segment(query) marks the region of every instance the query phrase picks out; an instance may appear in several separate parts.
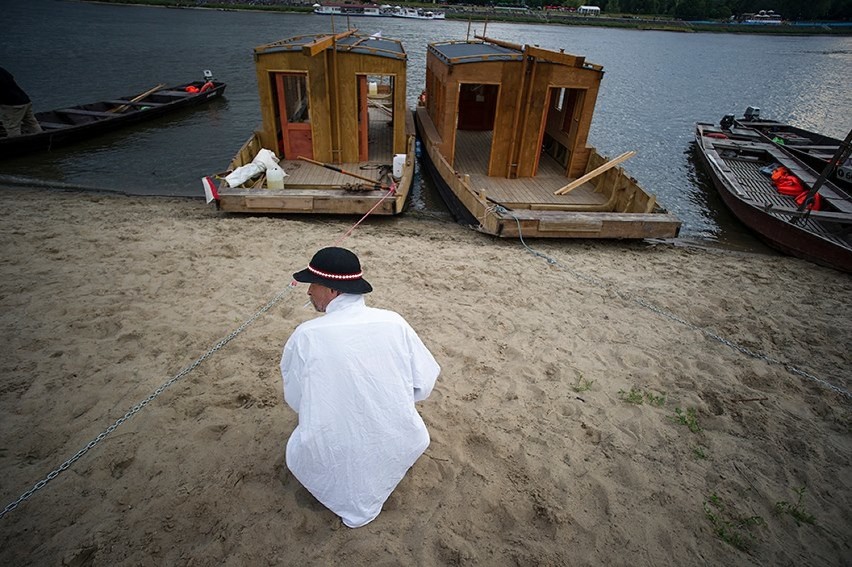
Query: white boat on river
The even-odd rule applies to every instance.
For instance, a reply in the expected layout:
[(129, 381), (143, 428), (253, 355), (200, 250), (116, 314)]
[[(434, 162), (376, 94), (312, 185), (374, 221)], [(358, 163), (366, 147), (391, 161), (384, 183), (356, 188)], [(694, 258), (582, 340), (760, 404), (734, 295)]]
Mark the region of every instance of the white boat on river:
[(362, 17), (366, 16), (379, 17), (388, 17), (393, 16), (396, 9), (389, 5), (385, 4), (381, 5), (371, 4), (328, 4), (322, 5), (317, 3), (313, 5), (315, 14), (322, 15), (343, 16)]
[(444, 12), (428, 10), (420, 8), (410, 8), (395, 6), (392, 16), (396, 17), (413, 19), (436, 20), (440, 20), (447, 19)]
[(313, 6), (315, 14), (322, 15), (364, 17), (364, 16), (381, 17), (396, 17), (412, 19), (433, 20), (441, 20), (446, 19), (445, 13), (421, 8), (412, 8), (396, 6), (371, 4), (323, 4), (315, 3)]

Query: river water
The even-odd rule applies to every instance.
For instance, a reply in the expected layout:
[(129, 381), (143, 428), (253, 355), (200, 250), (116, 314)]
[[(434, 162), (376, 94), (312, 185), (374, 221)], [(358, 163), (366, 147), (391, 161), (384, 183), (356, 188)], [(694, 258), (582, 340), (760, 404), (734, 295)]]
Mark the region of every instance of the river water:
[[(206, 68), (227, 85), (225, 99), (45, 154), (0, 161), (0, 179), (148, 195), (203, 196), (200, 177), (222, 171), (260, 121), (252, 48), (293, 35), (332, 31), (331, 17), (301, 14), (142, 7), (57, 0), (29, 0), (25, 2), (2, 1), (4, 30), (0, 38), (0, 64), (10, 70), (32, 99), (36, 111), (140, 93), (159, 83), (175, 84), (200, 78)], [(590, 62), (603, 65), (605, 73), (589, 140), (603, 155), (613, 157), (632, 149), (638, 153), (624, 166), (659, 202), (683, 220), (682, 237), (724, 244), (741, 241), (745, 232), (728, 214), (696, 164), (690, 143), (695, 121), (717, 122), (726, 113), (740, 114), (749, 105), (760, 107), (763, 115), (843, 138), (852, 126), (852, 37), (801, 37), (664, 32), (566, 26), (489, 23), (486, 35), (515, 43), (530, 43), (583, 56)], [(409, 55), (408, 94), (412, 106), (424, 85), (427, 43), (482, 33), (484, 24), (453, 21), (426, 22), (391, 18), (351, 19), (361, 31), (402, 39)], [(431, 212), (443, 210), (428, 179), (417, 176), (411, 208)], [(333, 19), (337, 32), (346, 26), (345, 20)]]

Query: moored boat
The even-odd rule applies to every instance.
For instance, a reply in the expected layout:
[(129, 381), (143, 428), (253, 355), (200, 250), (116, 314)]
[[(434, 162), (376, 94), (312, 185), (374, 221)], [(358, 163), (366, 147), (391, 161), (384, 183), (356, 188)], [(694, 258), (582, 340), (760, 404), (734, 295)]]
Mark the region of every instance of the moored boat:
[(391, 17), (394, 13), (394, 8), (386, 4), (381, 5), (371, 4), (323, 4), (315, 3), (313, 6), (315, 14), (322, 15), (362, 17)]
[(446, 19), (445, 13), (441, 11), (437, 11), (420, 8), (401, 7), (397, 6), (393, 10), (392, 14), (394, 17), (425, 20), (442, 20)]
[(261, 129), (254, 132), (232, 160), (215, 193), (205, 184), (209, 200), (215, 200), (219, 209), (230, 212), (364, 214), (395, 215), (403, 211), (414, 174), (415, 129), (406, 101), (406, 53), (400, 41), (383, 37), (360, 35), (354, 29), (342, 33), (303, 35), (256, 47), (254, 53), (262, 119)]
[(211, 73), (206, 70), (204, 79), (168, 87), (164, 84), (160, 84), (139, 94), (115, 97), (111, 99), (35, 113), (35, 117), (42, 128), (42, 132), (10, 137), (0, 134), (0, 159), (19, 156), (38, 151), (48, 150), (88, 139), (119, 128), (159, 117), (170, 112), (208, 102), (223, 95), (226, 86), (223, 82), (214, 81)]
[(725, 204), (737, 218), (767, 244), (784, 253), (847, 272), (852, 272), (852, 198), (780, 146), (760, 138), (750, 129), (722, 128), (706, 123), (696, 123), (695, 142), (702, 160), (717, 190)]
[(666, 211), (619, 165), (635, 152), (627, 152), (609, 161), (586, 144), (603, 70), (601, 66), (587, 63), (583, 57), (476, 36), (476, 40), (434, 43), (428, 46), (426, 69), (426, 89), (416, 112), (417, 129), (423, 144), (422, 158), (454, 216), (486, 233), (504, 237), (607, 238), (629, 239), (676, 237), (682, 223)]

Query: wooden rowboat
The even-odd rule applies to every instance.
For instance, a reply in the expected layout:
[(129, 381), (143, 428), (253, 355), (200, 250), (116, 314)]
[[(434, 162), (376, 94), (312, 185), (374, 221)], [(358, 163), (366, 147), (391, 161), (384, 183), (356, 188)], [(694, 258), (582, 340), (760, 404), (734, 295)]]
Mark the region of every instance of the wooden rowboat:
[(11, 137), (0, 136), (0, 159), (14, 157), (38, 151), (43, 151), (85, 140), (115, 129), (155, 118), (174, 111), (208, 102), (223, 95), (226, 84), (206, 79), (168, 87), (162, 83), (142, 93), (48, 111), (34, 113), (42, 128), (43, 132)]
[[(706, 123), (697, 123), (695, 131), (695, 141), (704, 164), (716, 188), (725, 204), (737, 218), (767, 244), (784, 253), (847, 272), (852, 272), (852, 198), (831, 182), (818, 183), (820, 176), (803, 162), (774, 143), (757, 138), (746, 129), (732, 128), (723, 129)], [(819, 210), (808, 211), (791, 195), (781, 193), (772, 182), (769, 172), (774, 170), (781, 165), (800, 182), (804, 191), (809, 192), (816, 184), (822, 205)]]
[(486, 233), (502, 237), (601, 238), (632, 239), (677, 237), (681, 222), (663, 208), (619, 165), (635, 152), (628, 152), (608, 160), (586, 144), (603, 70), (600, 66), (587, 63), (583, 57), (476, 36), (476, 41), (430, 43), (426, 63), (426, 89), (416, 112), (418, 132), (423, 144), (422, 159), (455, 218)]

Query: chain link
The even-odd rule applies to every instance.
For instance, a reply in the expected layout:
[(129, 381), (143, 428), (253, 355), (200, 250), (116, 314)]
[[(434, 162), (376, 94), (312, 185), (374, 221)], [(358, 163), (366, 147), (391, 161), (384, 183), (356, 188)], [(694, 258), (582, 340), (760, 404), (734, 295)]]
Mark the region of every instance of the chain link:
[(709, 338), (716, 340), (734, 350), (751, 357), (762, 360), (768, 363), (782, 366), (790, 373), (809, 379), (839, 394), (848, 400), (852, 398), (852, 393), (845, 389), (818, 377), (793, 365), (747, 348), (706, 329), (700, 327), (670, 312), (656, 306), (640, 298), (636, 298), (615, 288), (602, 280), (585, 275), (560, 262), (555, 259), (533, 249), (526, 244), (521, 233), (521, 225), (519, 219), (502, 206), (497, 206), (498, 212), (508, 214), (516, 220), (518, 227), (520, 241), (528, 252), (568, 272), (578, 279), (582, 280), (609, 291), (625, 301), (631, 301), (664, 317), (700, 332)]
[(36, 482), (33, 486), (4, 508), (0, 514), (0, 520), (4, 517), (63, 472), (103, 440), (122, 424), (140, 411), (172, 385), (191, 372), (207, 359), (226, 345), (240, 334), (258, 318), (269, 310), (294, 289), (296, 283), (292, 281), (287, 288), (280, 292), (264, 306), (242, 324), (238, 328), (222, 339), (192, 363), (157, 388), (149, 395), (93, 439), (75, 454), (52, 471), (43, 479)]

